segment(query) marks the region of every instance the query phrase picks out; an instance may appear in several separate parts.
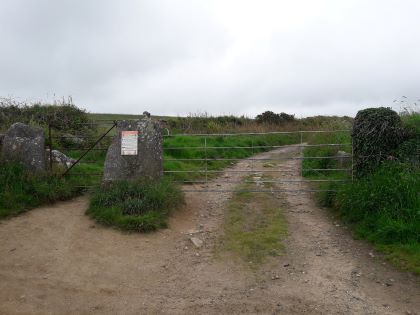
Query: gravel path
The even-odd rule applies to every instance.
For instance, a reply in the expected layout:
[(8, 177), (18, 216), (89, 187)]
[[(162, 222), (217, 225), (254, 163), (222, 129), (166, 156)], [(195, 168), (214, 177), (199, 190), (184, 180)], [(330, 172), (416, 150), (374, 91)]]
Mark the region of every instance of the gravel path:
[[(99, 226), (83, 214), (89, 200), (84, 197), (33, 210), (25, 214), (0, 223), (0, 314), (415, 314), (420, 311), (420, 284), (419, 277), (397, 271), (386, 263), (365, 242), (353, 240), (348, 231), (328, 217), (328, 211), (317, 207), (307, 193), (278, 193), (279, 204), (284, 209), (289, 225), (289, 235), (285, 242), (285, 255), (272, 259), (257, 271), (217, 253), (218, 241), (222, 232), (223, 213), (231, 193), (187, 193), (187, 205), (171, 218), (169, 229), (146, 235), (130, 234)], [(244, 159), (231, 169), (253, 168), (263, 170), (265, 175), (280, 176), (269, 171), (274, 169), (290, 170), (280, 178), (299, 179), (299, 160), (286, 160), (265, 168)], [(224, 182), (239, 180), (242, 173), (227, 173), (208, 184), (210, 189), (233, 189), (235, 185)], [(298, 155), (300, 150), (296, 146), (259, 155), (259, 157)], [(197, 249), (189, 239), (193, 236), (203, 241), (203, 246)], [(278, 188), (295, 189), (295, 184), (290, 184)]]

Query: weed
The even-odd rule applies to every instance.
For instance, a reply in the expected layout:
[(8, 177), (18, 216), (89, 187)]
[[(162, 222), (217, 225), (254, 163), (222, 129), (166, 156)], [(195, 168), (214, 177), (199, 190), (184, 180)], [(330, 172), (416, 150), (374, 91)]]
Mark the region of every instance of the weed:
[(68, 181), (62, 177), (51, 174), (33, 174), (29, 173), (19, 164), (7, 162), (0, 162), (0, 219), (21, 213), (27, 210), (46, 203), (51, 203), (58, 200), (64, 200), (72, 197), (81, 192)]
[(167, 180), (160, 181), (142, 180), (136, 181), (120, 181), (110, 184), (103, 185), (94, 192), (91, 198), (90, 205), (86, 213), (102, 224), (113, 226), (125, 230), (140, 232), (147, 232), (166, 227), (167, 225), (167, 219), (170, 211), (178, 207), (183, 201), (183, 195), (179, 189)]
[(232, 252), (248, 263), (252, 262), (251, 267), (257, 267), (269, 257), (279, 255), (283, 249), (282, 239), (287, 235), (287, 225), (282, 211), (279, 207), (278, 200), (271, 193), (254, 193), (244, 192), (240, 190), (250, 189), (252, 184), (248, 183), (240, 186), (229, 203), (225, 217), (223, 244), (223, 249)]

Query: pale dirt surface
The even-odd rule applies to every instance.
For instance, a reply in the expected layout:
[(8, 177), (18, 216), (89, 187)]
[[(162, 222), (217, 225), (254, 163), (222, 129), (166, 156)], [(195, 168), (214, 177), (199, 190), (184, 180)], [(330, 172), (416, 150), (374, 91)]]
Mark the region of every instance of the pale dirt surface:
[[(328, 217), (328, 211), (318, 208), (307, 193), (278, 193), (279, 204), (283, 207), (289, 226), (289, 235), (285, 241), (286, 248), (283, 256), (275, 257), (256, 272), (217, 250), (222, 230), (224, 208), (230, 197), (230, 193), (203, 193), (191, 192), (186, 195), (187, 205), (172, 217), (169, 229), (147, 235), (129, 234), (97, 225), (84, 214), (89, 199), (84, 197), (33, 210), (25, 214), (0, 223), (0, 314), (416, 314), (420, 314), (420, 277), (398, 271), (387, 264), (364, 241), (354, 241), (347, 230)], [(264, 174), (284, 179), (299, 179), (299, 160), (278, 161), (266, 169), (245, 159), (231, 169), (264, 169)], [(227, 173), (209, 184), (209, 190), (233, 189), (235, 185), (221, 182), (239, 180), (243, 173)], [(295, 146), (272, 153), (261, 154), (257, 157), (296, 155), (300, 152)], [(190, 233), (204, 241), (203, 247), (196, 249), (189, 239)], [(280, 189), (295, 189), (297, 184), (281, 184)], [(289, 170), (285, 174), (268, 172), (276, 169)]]

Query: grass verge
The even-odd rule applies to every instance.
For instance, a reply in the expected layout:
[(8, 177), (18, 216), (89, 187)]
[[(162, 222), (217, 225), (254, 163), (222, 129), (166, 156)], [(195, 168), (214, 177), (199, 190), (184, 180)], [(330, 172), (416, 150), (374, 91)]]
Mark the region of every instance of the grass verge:
[(115, 227), (124, 230), (140, 232), (147, 232), (166, 227), (169, 213), (178, 207), (183, 203), (183, 195), (181, 191), (168, 180), (157, 181), (143, 180), (137, 181), (121, 181), (111, 184), (103, 185), (94, 192), (91, 198), (90, 205), (86, 213), (102, 224)]
[(0, 162), (0, 219), (19, 214), (35, 207), (60, 200), (68, 199), (80, 193), (80, 189), (75, 188), (75, 183), (59, 176), (45, 173), (39, 174), (33, 174), (29, 173), (19, 164), (7, 162)]
[[(316, 198), (320, 205), (330, 207), (347, 224), (352, 228), (355, 237), (368, 240), (395, 265), (402, 269), (411, 271), (420, 274), (420, 205), (419, 197), (420, 185), (420, 172), (415, 163), (404, 163), (396, 161), (389, 161), (380, 166), (370, 175), (345, 183), (319, 183), (318, 188), (336, 190), (336, 192), (321, 192), (316, 194)], [(343, 166), (338, 159), (333, 159), (321, 160), (303, 160), (303, 168), (328, 168), (351, 167), (351, 160), (346, 161)], [(303, 172), (305, 177), (317, 179), (350, 179), (350, 174), (343, 172)], [(328, 156), (332, 157), (336, 155), (338, 148), (321, 148), (315, 147), (304, 150), (305, 156)], [(314, 143), (326, 143), (325, 135), (317, 135), (317, 139), (313, 139)], [(339, 143), (348, 142), (348, 137), (339, 138)], [(348, 148), (345, 152), (350, 152)]]
[(419, 196), (420, 186), (420, 171), (410, 165), (396, 162), (389, 162), (380, 166), (375, 172), (352, 183), (346, 184), (339, 190), (335, 202), (335, 208), (341, 216), (353, 229), (356, 236), (370, 241), (394, 263), (404, 269), (420, 274), (420, 200)]
[(256, 193), (244, 192), (240, 190), (250, 189), (253, 184), (242, 184), (234, 194), (230, 201), (226, 211), (224, 227), (224, 235), (222, 242), (224, 251), (228, 251), (235, 254), (245, 262), (252, 268), (256, 268), (270, 256), (276, 256), (280, 254), (284, 248), (282, 241), (287, 234), (287, 224), (278, 200), (271, 193)]

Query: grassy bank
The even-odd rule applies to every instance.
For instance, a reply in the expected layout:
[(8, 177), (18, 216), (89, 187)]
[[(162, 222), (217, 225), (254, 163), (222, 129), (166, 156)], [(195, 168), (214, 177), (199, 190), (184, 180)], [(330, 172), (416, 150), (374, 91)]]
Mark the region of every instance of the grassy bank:
[[(420, 203), (419, 199), (420, 183), (420, 172), (418, 162), (418, 155), (413, 155), (413, 143), (418, 145), (418, 140), (419, 114), (402, 118), (406, 128), (412, 131), (408, 148), (403, 144), (396, 154), (395, 160), (384, 162), (370, 174), (345, 183), (323, 183), (317, 186), (322, 188), (335, 190), (338, 192), (322, 192), (315, 194), (320, 205), (330, 207), (353, 231), (355, 237), (368, 240), (379, 250), (383, 252), (388, 259), (401, 268), (420, 274)], [(325, 160), (305, 160), (303, 164), (304, 168), (346, 168), (351, 167), (350, 160), (344, 162), (336, 158)], [(332, 172), (304, 172), (304, 176), (317, 179), (338, 179), (351, 180), (350, 173), (334, 171)], [(316, 148), (305, 148), (304, 156), (336, 156), (338, 148)], [(319, 135), (312, 141), (320, 143), (330, 140), (327, 135)], [(350, 143), (350, 134), (339, 138), (340, 143)], [(350, 153), (349, 146), (345, 151)]]
[(339, 191), (335, 200), (334, 208), (338, 211), (344, 222), (348, 223), (353, 229), (356, 236), (370, 241), (379, 249), (385, 252), (387, 257), (404, 269), (408, 269), (420, 274), (420, 200), (419, 196), (420, 186), (420, 170), (409, 165), (397, 162), (389, 162), (382, 165), (373, 173), (352, 183), (343, 186)]
[(90, 205), (86, 213), (102, 224), (115, 227), (124, 230), (140, 232), (147, 232), (166, 227), (167, 225), (167, 219), (170, 212), (180, 206), (183, 202), (183, 196), (180, 190), (173, 184), (166, 180), (161, 181), (138, 181), (132, 182), (126, 181), (122, 181), (99, 187), (93, 194), (91, 198)]
[(252, 268), (256, 268), (269, 257), (281, 254), (283, 247), (282, 240), (287, 234), (287, 224), (284, 216), (282, 210), (279, 205), (279, 200), (269, 193), (259, 193), (241, 192), (240, 190), (248, 190), (254, 188), (252, 184), (241, 184), (228, 205), (225, 216), (224, 231), (224, 236), (222, 240), (223, 250), (228, 252), (237, 256)]
[(80, 189), (77, 188), (78, 183), (73, 179), (66, 179), (59, 176), (46, 174), (28, 174), (23, 167), (17, 164), (2, 162), (0, 165), (0, 219), (19, 214), (37, 206), (54, 202), (60, 200), (68, 199), (80, 193)]

